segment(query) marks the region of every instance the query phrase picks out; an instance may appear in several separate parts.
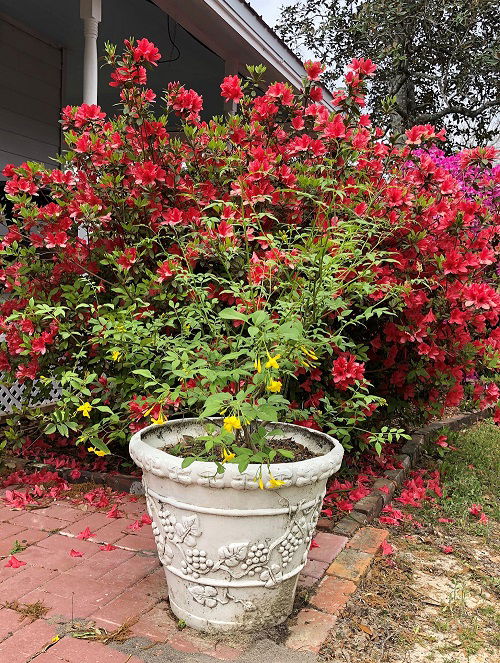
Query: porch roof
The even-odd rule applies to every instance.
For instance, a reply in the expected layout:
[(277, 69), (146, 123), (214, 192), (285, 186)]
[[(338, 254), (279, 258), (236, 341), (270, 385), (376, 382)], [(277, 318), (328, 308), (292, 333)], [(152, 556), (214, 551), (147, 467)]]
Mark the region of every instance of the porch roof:
[[(265, 64), (267, 68), (268, 81), (281, 80), (287, 81), (295, 87), (300, 87), (305, 71), (302, 62), (286, 44), (267, 24), (247, 0), (182, 0), (150, 0), (169, 15), (200, 41), (227, 62), (238, 62), (242, 68), (247, 64)], [(331, 108), (331, 93), (323, 87), (325, 105)]]

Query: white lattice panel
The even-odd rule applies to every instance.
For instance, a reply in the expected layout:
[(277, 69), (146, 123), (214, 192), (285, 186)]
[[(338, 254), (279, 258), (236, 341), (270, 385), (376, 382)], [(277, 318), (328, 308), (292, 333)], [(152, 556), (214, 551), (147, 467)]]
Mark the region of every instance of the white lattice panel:
[[(26, 385), (16, 382), (10, 386), (6, 386), (0, 372), (0, 416), (10, 413), (16, 408), (21, 407), (26, 404), (23, 394), (26, 389)], [(56, 402), (59, 398), (61, 392), (59, 385), (54, 385), (49, 393), (49, 397), (41, 400), (37, 400), (36, 385), (31, 393), (30, 404), (34, 406), (50, 405)], [(0, 333), (0, 342), (5, 340), (5, 335)]]
[[(8, 387), (0, 380), (0, 416), (10, 413), (13, 409), (21, 407), (26, 404), (23, 394), (26, 388), (26, 386), (17, 382)], [(60, 395), (60, 387), (56, 384), (51, 390), (48, 398), (41, 400), (37, 400), (36, 388), (31, 394), (30, 402), (33, 406), (48, 405), (57, 401)]]

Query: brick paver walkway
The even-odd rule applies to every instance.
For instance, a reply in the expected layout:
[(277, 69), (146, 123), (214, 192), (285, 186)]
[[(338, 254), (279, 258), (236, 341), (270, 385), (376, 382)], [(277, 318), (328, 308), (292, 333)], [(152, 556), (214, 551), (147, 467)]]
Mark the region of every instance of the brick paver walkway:
[[(119, 518), (110, 517), (109, 507), (102, 511), (66, 500), (51, 503), (48, 507), (23, 510), (0, 506), (0, 662), (5, 663), (123, 663), (229, 660), (294, 663), (317, 660), (315, 655), (336, 619), (335, 615), (353, 590), (356, 570), (368, 563), (361, 552), (346, 547), (342, 554), (352, 569), (339, 578), (327, 577), (312, 600), (310, 608), (301, 611), (295, 624), (291, 626), (287, 644), (275, 644), (263, 636), (244, 641), (217, 641), (187, 628), (180, 630), (168, 606), (166, 580), (156, 555), (155, 545), (143, 498), (122, 495), (117, 501)], [(310, 558), (300, 578), (300, 587), (312, 588), (335, 565), (334, 561), (347, 544), (347, 538), (319, 532), (316, 539), (319, 546), (310, 550)], [(130, 639), (122, 643), (112, 641), (108, 643), (72, 637), (71, 633), (89, 631), (89, 626), (105, 629), (108, 633), (117, 629), (128, 620), (136, 621), (130, 627)], [(43, 616), (32, 621), (13, 609), (16, 600), (21, 606), (41, 602), (48, 610)], [(26, 547), (11, 555), (16, 542)], [(263, 638), (267, 645), (258, 653)]]

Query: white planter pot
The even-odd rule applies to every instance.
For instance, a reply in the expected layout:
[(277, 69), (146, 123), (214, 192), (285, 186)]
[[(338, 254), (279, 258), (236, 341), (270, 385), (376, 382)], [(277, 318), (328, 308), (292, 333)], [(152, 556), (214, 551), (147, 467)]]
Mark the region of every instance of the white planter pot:
[(304, 461), (271, 464), (273, 477), (286, 483), (278, 489), (269, 489), (269, 472), (263, 469), (264, 491), (254, 481), (259, 465), (250, 465), (242, 475), (235, 464), (226, 464), (225, 474), (216, 474), (214, 462), (195, 462), (183, 470), (182, 459), (160, 450), (178, 443), (184, 435), (196, 436), (207, 432), (197, 419), (185, 419), (147, 427), (133, 436), (130, 442), (130, 456), (142, 470), (146, 497), (160, 560), (165, 567), (171, 610), (190, 627), (207, 631), (252, 630), (281, 623), (291, 613), (299, 573), (305, 564), (325, 492), (327, 479), (340, 468), (344, 450), (339, 442), (325, 434), (292, 424), (278, 424), (284, 435), (322, 455)]

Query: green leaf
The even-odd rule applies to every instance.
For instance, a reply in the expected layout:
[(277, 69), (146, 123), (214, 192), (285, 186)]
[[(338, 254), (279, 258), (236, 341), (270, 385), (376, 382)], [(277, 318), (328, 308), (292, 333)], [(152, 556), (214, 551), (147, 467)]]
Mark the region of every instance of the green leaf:
[(218, 413), (223, 405), (227, 400), (230, 396), (224, 393), (217, 393), (210, 396), (206, 399), (204, 408), (200, 415), (201, 419), (202, 418), (208, 417)]
[(244, 457), (238, 462), (238, 470), (241, 474), (242, 473), (246, 470), (250, 462), (249, 457), (248, 455)]
[(232, 308), (228, 308), (223, 310), (218, 314), (221, 319), (233, 320), (248, 321), (248, 316)]
[(105, 452), (106, 454), (110, 454), (111, 453), (109, 447), (100, 439), (96, 437), (92, 439), (92, 443), (91, 446), (93, 446), (98, 449)]
[(301, 322), (295, 321), (297, 322), (291, 322), (283, 323), (279, 328), (279, 332), (281, 336), (285, 339), (292, 340), (300, 340), (302, 336), (303, 332), (303, 328)]
[(278, 449), (277, 452), (281, 455), (286, 458), (293, 459), (295, 456), (293, 452), (289, 450), (283, 449)]
[(275, 407), (268, 404), (258, 405), (257, 412), (257, 416), (264, 421), (277, 421), (278, 417), (278, 413)]
[(132, 373), (149, 379), (156, 380), (155, 376), (148, 370), (146, 369), (136, 369), (132, 371)]
[(114, 414), (112, 410), (108, 407), (110, 406), (96, 406), (95, 409), (97, 409), (99, 411), (112, 415)]

